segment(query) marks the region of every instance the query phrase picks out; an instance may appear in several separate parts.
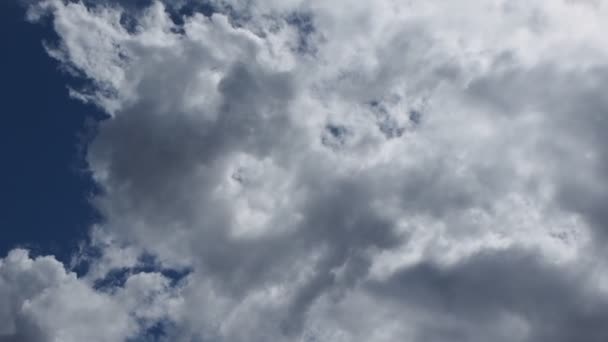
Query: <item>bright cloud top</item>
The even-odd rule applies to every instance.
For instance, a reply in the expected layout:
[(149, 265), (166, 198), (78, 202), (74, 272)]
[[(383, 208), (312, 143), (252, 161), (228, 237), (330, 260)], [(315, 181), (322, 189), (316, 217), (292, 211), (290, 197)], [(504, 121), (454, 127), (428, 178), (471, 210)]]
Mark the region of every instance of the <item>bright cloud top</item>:
[[(608, 287), (605, 259), (608, 190), (607, 105), (603, 90), (608, 81), (608, 48), (604, 36), (608, 9), (601, 1), (544, 1), (468, 0), (450, 3), (445, 1), (225, 1), (164, 4), (158, 1), (143, 9), (126, 9), (113, 2), (92, 5), (49, 0), (30, 5), (29, 20), (50, 20), (61, 41), (47, 50), (67, 70), (87, 80), (88, 86), (70, 90), (75, 98), (97, 105), (113, 116), (102, 124), (87, 156), (105, 195), (93, 199), (108, 221), (93, 230), (91, 247), (101, 252), (95, 257), (82, 257), (92, 264), (87, 275), (79, 279), (51, 257), (31, 259), (24, 250), (13, 250), (0, 266), (0, 341), (125, 341), (133, 339), (179, 341), (605, 341), (607, 337)], [(154, 270), (141, 267), (145, 258), (154, 258)]]

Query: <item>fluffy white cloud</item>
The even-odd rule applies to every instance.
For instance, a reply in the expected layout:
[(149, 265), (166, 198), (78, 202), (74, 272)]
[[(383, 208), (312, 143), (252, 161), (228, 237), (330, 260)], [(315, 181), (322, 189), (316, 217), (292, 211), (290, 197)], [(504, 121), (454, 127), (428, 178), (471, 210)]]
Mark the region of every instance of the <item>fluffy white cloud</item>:
[[(92, 83), (85, 89), (73, 89), (73, 96), (104, 108), (113, 117), (102, 124), (88, 155), (93, 171), (107, 194), (94, 200), (108, 220), (101, 230), (104, 257), (94, 262), (91, 279), (121, 267), (132, 267), (140, 254), (152, 254), (163, 267), (192, 269), (176, 288), (160, 275), (135, 275), (94, 306), (119, 299), (124, 311), (145, 322), (168, 321), (164, 336), (171, 341), (291, 341), (295, 340), (366, 341), (572, 341), (605, 341), (608, 331), (600, 322), (608, 309), (603, 245), (605, 241), (608, 156), (605, 151), (608, 106), (602, 93), (607, 80), (606, 6), (598, 1), (543, 1), (469, 0), (450, 3), (443, 1), (208, 1), (215, 14), (185, 14), (197, 1), (172, 3), (168, 8), (159, 1), (144, 9), (47, 0), (31, 6), (30, 19), (50, 16), (61, 41), (48, 49), (51, 56)], [(35, 321), (48, 332), (68, 324), (59, 316), (47, 321), (45, 312), (69, 300), (58, 294), (40, 299)], [(127, 337), (133, 330), (128, 324), (120, 333)]]
[(26, 250), (13, 250), (0, 264), (0, 309), (1, 315), (0, 340), (7, 341), (111, 341), (124, 340), (137, 332), (135, 322), (114, 298), (95, 291), (87, 284), (77, 279), (75, 274), (66, 271), (61, 263), (50, 257), (30, 258)]
[[(174, 308), (180, 306), (179, 287), (168, 278), (160, 273), (139, 271), (136, 266), (141, 265), (141, 261), (133, 264), (131, 268), (113, 268), (113, 270), (122, 270), (124, 274), (105, 273), (96, 278), (91, 276), (80, 278), (74, 273), (65, 269), (64, 265), (51, 256), (31, 258), (27, 250), (15, 249), (0, 261), (0, 341), (121, 341), (145, 335), (147, 329), (171, 319)], [(107, 254), (116, 251), (103, 251)]]

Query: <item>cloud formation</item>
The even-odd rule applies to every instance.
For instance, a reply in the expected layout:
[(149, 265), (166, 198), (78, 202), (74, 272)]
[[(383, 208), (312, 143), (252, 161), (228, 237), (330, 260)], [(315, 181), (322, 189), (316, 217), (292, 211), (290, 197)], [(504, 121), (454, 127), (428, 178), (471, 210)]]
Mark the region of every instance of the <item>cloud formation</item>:
[[(92, 248), (99, 249), (88, 274), (79, 279), (50, 257), (30, 259), (24, 251), (12, 251), (0, 268), (5, 274), (1, 298), (14, 298), (1, 311), (7, 318), (0, 336), (25, 341), (119, 341), (134, 338), (175, 341), (606, 341), (608, 330), (601, 321), (608, 311), (604, 244), (607, 219), (602, 206), (607, 197), (608, 157), (605, 151), (608, 105), (601, 94), (606, 82), (605, 14), (608, 9), (601, 2), (469, 0), (449, 4), (444, 1), (267, 1), (153, 2), (147, 7), (121, 6), (119, 1), (96, 4), (47, 0), (30, 5), (29, 20), (50, 19), (61, 41), (47, 49), (65, 68), (86, 80), (89, 86), (71, 90), (73, 97), (103, 108), (112, 118), (102, 123), (87, 156), (105, 194), (94, 201), (107, 220), (93, 231)], [(145, 255), (154, 259), (154, 271), (137, 269)], [(18, 286), (20, 277), (34, 277), (33, 288)], [(88, 311), (90, 328), (74, 324)], [(182, 270), (184, 275), (173, 279), (161, 270)], [(111, 278), (124, 271), (128, 274), (117, 282)]]
[(0, 314), (2, 321), (0, 328), (0, 341), (120, 341), (135, 337), (151, 323), (164, 318), (168, 307), (174, 299), (167, 292), (169, 281), (159, 273), (140, 273), (129, 275), (122, 287), (110, 293), (96, 290), (93, 285), (85, 279), (78, 279), (74, 273), (65, 270), (64, 266), (52, 257), (31, 258), (25, 250), (17, 249), (10, 252), (0, 265), (0, 295), (1, 299)]

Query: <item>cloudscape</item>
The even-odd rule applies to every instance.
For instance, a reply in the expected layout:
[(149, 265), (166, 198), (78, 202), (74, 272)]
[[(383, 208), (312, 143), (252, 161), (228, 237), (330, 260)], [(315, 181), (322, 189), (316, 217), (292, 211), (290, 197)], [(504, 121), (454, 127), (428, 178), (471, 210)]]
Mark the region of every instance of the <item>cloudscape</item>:
[(229, 0), (101, 1), (19, 0), (24, 27), (47, 27), (55, 38), (35, 42), (65, 80), (61, 88), (67, 100), (103, 113), (84, 134), (91, 137), (84, 150), (86, 168), (99, 191), (80, 195), (101, 217), (88, 225), (78, 247), (67, 258), (17, 245), (5, 250), (0, 265), (0, 341), (46, 342), (123, 341), (258, 342), (266, 341), (395, 342), (608, 342), (608, 98), (605, 93), (608, 86), (608, 3), (601, 0), (367, 0)]

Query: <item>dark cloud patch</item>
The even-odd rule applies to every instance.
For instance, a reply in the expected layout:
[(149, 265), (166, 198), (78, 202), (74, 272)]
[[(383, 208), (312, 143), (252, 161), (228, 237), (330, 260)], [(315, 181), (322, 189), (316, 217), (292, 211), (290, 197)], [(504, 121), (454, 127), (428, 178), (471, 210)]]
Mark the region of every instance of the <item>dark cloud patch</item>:
[[(224, 158), (235, 152), (244, 152), (263, 157), (280, 144), (281, 135), (286, 138), (289, 131), (286, 106), (291, 96), (289, 77), (281, 74), (269, 74), (254, 67), (236, 64), (219, 84), (218, 92), (221, 98), (220, 113), (215, 119), (202, 118), (183, 111), (178, 106), (166, 108), (172, 104), (157, 103), (157, 96), (144, 99), (106, 123), (92, 148), (92, 156), (107, 165), (112, 186), (125, 189), (124, 196), (129, 196), (125, 204), (133, 209), (138, 208), (154, 217), (166, 214), (169, 220), (191, 217), (188, 213), (197, 213), (201, 204), (190, 201), (187, 181), (191, 180), (200, 169), (209, 166), (218, 159)], [(182, 97), (188, 82), (182, 82), (191, 71), (186, 67), (174, 70), (169, 74), (156, 74), (155, 79), (142, 83), (142, 87), (153, 87), (141, 91), (146, 94), (170, 92)], [(212, 187), (217, 179), (207, 178), (199, 180), (208, 182), (206, 186), (199, 182), (196, 187)], [(159, 200), (161, 192), (163, 197), (172, 199), (172, 204)], [(164, 88), (164, 84), (182, 84), (176, 87)], [(171, 112), (171, 117), (165, 111)]]
[(376, 117), (379, 130), (384, 134), (387, 139), (398, 138), (402, 136), (405, 131), (405, 127), (402, 127), (398, 121), (393, 117), (391, 115), (383, 103), (375, 100), (370, 102), (370, 105)]
[[(576, 340), (593, 341), (604, 341), (608, 336), (608, 330), (603, 322), (608, 310), (608, 302), (601, 292), (593, 287), (589, 270), (574, 269), (564, 272), (564, 266), (553, 265), (536, 253), (518, 249), (508, 249), (503, 251), (488, 251), (479, 253), (452, 266), (441, 266), (431, 263), (422, 263), (403, 270), (385, 282), (369, 284), (370, 289), (388, 300), (409, 307), (412, 311), (431, 312), (431, 317), (437, 316), (459, 323), (446, 331), (443, 327), (450, 326), (441, 322), (441, 318), (420, 333), (420, 341), (485, 341), (489, 340), (500, 341), (572, 341)], [(502, 329), (483, 329), (510, 322), (503, 319), (510, 314), (524, 322), (524, 339), (514, 339), (518, 334), (500, 336), (500, 332), (515, 328), (507, 326)]]
[[(309, 188), (311, 196), (307, 201), (304, 211), (306, 218), (296, 238), (300, 241), (306, 241), (305, 248), (299, 253), (304, 253), (312, 248), (325, 251), (316, 264), (311, 277), (299, 288), (290, 305), (289, 316), (284, 318), (282, 326), (287, 334), (301, 333), (301, 328), (305, 322), (308, 309), (322, 295), (336, 295), (340, 297), (341, 292), (353, 287), (366, 277), (371, 263), (369, 252), (373, 250), (386, 250), (403, 244), (402, 237), (396, 234), (392, 222), (378, 214), (370, 205), (369, 198), (374, 190), (365, 182), (360, 182), (355, 179), (337, 180), (329, 178), (310, 180), (313, 187)], [(342, 270), (341, 275), (335, 275), (338, 270)]]
[(422, 119), (422, 112), (417, 110), (410, 110), (409, 113), (409, 119), (411, 123), (415, 125), (419, 125), (421, 123)]
[(295, 49), (298, 54), (309, 54), (314, 55), (317, 51), (318, 47), (315, 44), (313, 35), (317, 32), (314, 23), (314, 18), (312, 14), (308, 13), (295, 12), (288, 15), (285, 20), (287, 24), (295, 27), (298, 34), (298, 38)]
[(44, 342), (48, 340), (48, 338), (40, 328), (33, 322), (24, 317), (14, 317), (15, 321), (15, 327), (16, 333), (5, 335), (0, 334), (0, 342)]
[(338, 149), (344, 146), (352, 135), (352, 133), (348, 130), (346, 126), (334, 124), (327, 124), (324, 131), (321, 136), (321, 143), (324, 145), (334, 149)]

